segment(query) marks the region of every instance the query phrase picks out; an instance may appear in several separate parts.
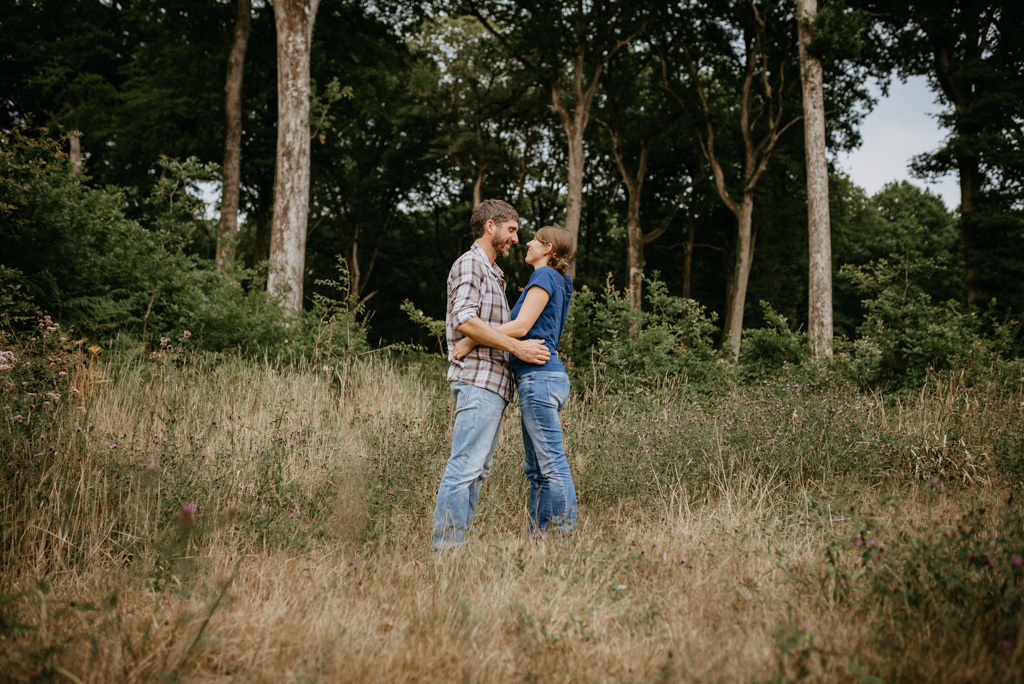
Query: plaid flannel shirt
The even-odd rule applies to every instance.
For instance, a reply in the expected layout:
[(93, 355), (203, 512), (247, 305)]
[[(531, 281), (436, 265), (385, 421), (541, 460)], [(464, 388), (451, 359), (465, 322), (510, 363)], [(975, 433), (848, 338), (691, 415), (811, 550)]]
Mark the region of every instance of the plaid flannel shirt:
[(457, 332), (458, 327), (475, 317), (494, 328), (511, 320), (506, 298), (504, 274), (496, 264), (491, 263), (483, 249), (476, 243), (452, 265), (447, 282), (446, 334), (450, 364), (447, 374), (448, 382), (460, 380), (496, 393), (507, 401), (512, 401), (512, 386), (508, 352), (480, 345), (460, 361), (452, 359), (452, 349), (465, 336)]

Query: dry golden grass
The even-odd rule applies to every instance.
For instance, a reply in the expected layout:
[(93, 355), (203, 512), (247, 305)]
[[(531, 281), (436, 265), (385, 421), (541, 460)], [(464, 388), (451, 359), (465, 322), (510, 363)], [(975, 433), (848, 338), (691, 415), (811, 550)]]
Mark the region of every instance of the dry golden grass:
[[(611, 518), (603, 508), (586, 506), (573, 537), (529, 541), (522, 509), (493, 511), (476, 536), (459, 549), (439, 554), (430, 550), (427, 503), (421, 500), (406, 512), (406, 520), (366, 545), (370, 483), (360, 457), (372, 441), (364, 432), (396, 420), (415, 425), (437, 419), (439, 391), (434, 380), (378, 361), (352, 366), (340, 373), (292, 371), (267, 363), (229, 364), (182, 379), (180, 372), (137, 365), (108, 373), (110, 381), (92, 386), (86, 446), (71, 452), (86, 458), (56, 458), (43, 476), (31, 521), (14, 520), (15, 502), (1, 501), (0, 522), (25, 530), (4, 548), (3, 593), (28, 591), (11, 613), (34, 630), (3, 644), (19, 655), (4, 676), (18, 681), (45, 672), (90, 682), (166, 680), (264, 682), (303, 681), (767, 681), (773, 678), (860, 682), (867, 672), (944, 681), (982, 681), (1020, 671), (1024, 634), (1000, 662), (987, 664), (963, 652), (932, 663), (893, 664), (872, 643), (879, 627), (859, 603), (839, 600), (822, 555), (828, 545), (856, 534), (848, 506), (867, 508), (892, 492), (869, 488), (851, 491), (842, 505), (822, 490), (786, 491), (768, 475), (727, 478), (700, 490), (672, 489), (659, 512), (624, 502)], [(226, 511), (240, 505), (261, 461), (252, 455), (276, 436), (295, 439), (303, 431), (297, 447), (279, 451), (283, 478), (306, 493), (331, 484), (334, 511), (299, 511), (298, 518), (327, 518), (326, 532), (301, 546), (268, 543), (227, 522)], [(185, 435), (195, 435), (189, 468), (202, 469), (203, 483), (226, 483), (219, 505), (198, 510), (206, 530), (173, 553), (160, 550), (172, 536), (157, 514), (188, 494), (164, 490), (159, 471), (148, 480), (144, 465), (165, 440)], [(965, 509), (956, 496), (907, 489), (880, 524), (893, 533)], [(114, 481), (101, 465), (114, 444), (138, 463), (134, 476)], [(509, 414), (499, 455), (515, 448), (517, 418)], [(484, 488), (512, 487), (517, 467), (510, 463)], [(995, 501), (1006, 493), (986, 480), (969, 495)], [(136, 511), (134, 546), (121, 539), (125, 510)], [(482, 516), (488, 506), (515, 506), (500, 497), (480, 503)], [(325, 461), (338, 468), (308, 467)]]

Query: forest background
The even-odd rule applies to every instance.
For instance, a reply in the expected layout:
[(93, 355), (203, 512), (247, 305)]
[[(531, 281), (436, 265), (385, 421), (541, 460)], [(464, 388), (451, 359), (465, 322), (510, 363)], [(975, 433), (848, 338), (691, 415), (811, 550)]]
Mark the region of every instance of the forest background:
[[(1010, 680), (1024, 661), (1021, 485), (1024, 480), (1024, 332), (1024, 54), (1024, 5), (982, 0), (905, 1), (451, 2), (0, 0), (0, 371), (2, 375), (0, 624), (5, 672), (14, 680), (373, 678), (524, 680), (546, 676), (595, 680)], [(429, 516), (451, 429), (443, 344), (445, 274), (470, 243), (471, 207), (488, 196), (509, 201), (522, 214), (521, 238), (550, 223), (577, 233), (576, 292), (562, 349), (575, 391), (562, 423), (580, 497), (580, 536), (544, 547), (524, 540), (518, 436), (505, 429), (474, 541), (448, 561), (427, 551)], [(955, 173), (962, 189), (958, 210), (907, 182), (868, 195), (826, 163), (858, 145), (860, 119), (872, 105), (868, 85), (925, 75), (942, 107), (943, 145), (912, 162), (920, 179)], [(514, 299), (530, 274), (516, 249), (501, 265)], [(202, 194), (219, 187), (220, 218), (209, 220)]]
[[(664, 283), (666, 294), (695, 301), (717, 327), (714, 346), (766, 325), (775, 311), (797, 333), (815, 329), (809, 312), (806, 163), (795, 7), (787, 3), (700, 3), (597, 6), (464, 3), (330, 4), (317, 11), (309, 49), (308, 220), (283, 208), (274, 222), (278, 103), (274, 7), (225, 3), (81, 3), (9, 2), (4, 10), (5, 247), (5, 281), (59, 321), (73, 321), (81, 332), (145, 345), (188, 328), (203, 349), (278, 349), (299, 343), (273, 312), (276, 299), (262, 296), (268, 273), (285, 273), (283, 246), (270, 262), (274, 235), (301, 234), (304, 249), (287, 257), (303, 276), (284, 275), (286, 306), (309, 309), (335, 278), (338, 257), (347, 261), (349, 310), (361, 305), (373, 347), (403, 342), (435, 343), (400, 307), (409, 299), (428, 317), (443, 318), (443, 273), (469, 243), (468, 214), (480, 197), (506, 198), (522, 213), (524, 234), (551, 222), (578, 232), (577, 284), (596, 294), (628, 289), (631, 310), (644, 309), (640, 273)], [(957, 172), (964, 193), (959, 211), (951, 215), (933, 195), (902, 183), (869, 197), (842, 175), (830, 175), (827, 198), (834, 331), (842, 340), (877, 339), (880, 319), (869, 314), (889, 282), (912, 281), (916, 302), (942, 317), (975, 316), (969, 328), (984, 335), (1023, 308), (1019, 57), (1011, 39), (1015, 9), (994, 3), (919, 10), (913, 3), (879, 12), (869, 3), (823, 3), (810, 52), (824, 67), (825, 142), (831, 152), (858, 145), (858, 120), (871, 106), (866, 83), (925, 73), (944, 107), (945, 144), (914, 162), (920, 176)], [(196, 184), (222, 179), (218, 163), (228, 161), (220, 225), (204, 219)], [(958, 357), (929, 347), (900, 369), (915, 374)], [(513, 295), (529, 275), (515, 256), (505, 263)], [(229, 75), (238, 89), (233, 105), (224, 98)]]

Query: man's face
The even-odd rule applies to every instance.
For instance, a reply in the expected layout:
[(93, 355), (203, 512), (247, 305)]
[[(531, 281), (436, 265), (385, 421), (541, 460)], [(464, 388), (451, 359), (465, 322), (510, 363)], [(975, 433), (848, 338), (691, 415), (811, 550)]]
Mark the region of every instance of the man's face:
[(512, 246), (518, 244), (518, 222), (513, 219), (498, 224), (488, 221), (493, 227), (493, 233), (491, 236), (491, 243), (497, 255), (503, 257), (507, 257)]

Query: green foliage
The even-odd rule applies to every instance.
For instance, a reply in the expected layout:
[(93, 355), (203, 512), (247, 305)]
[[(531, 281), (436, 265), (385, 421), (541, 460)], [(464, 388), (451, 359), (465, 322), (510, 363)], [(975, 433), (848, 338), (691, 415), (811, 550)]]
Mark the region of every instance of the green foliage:
[(894, 385), (920, 380), (932, 367), (946, 370), (969, 363), (973, 357), (975, 339), (968, 318), (958, 303), (951, 300), (938, 304), (917, 283), (935, 270), (935, 260), (911, 259), (909, 255), (892, 263), (884, 258), (860, 267), (844, 267), (840, 272), (841, 276), (849, 279), (865, 297), (866, 318), (851, 349), (851, 371), (866, 385), (873, 386), (879, 383)]
[(787, 318), (774, 310), (768, 302), (762, 301), (761, 306), (767, 327), (744, 330), (740, 357), (740, 361), (745, 371), (755, 377), (766, 375), (783, 368), (801, 363), (808, 358), (807, 334), (791, 330)]
[(196, 183), (213, 178), (217, 168), (194, 160), (160, 160), (163, 171), (150, 194), (140, 199), (137, 219), (127, 217), (124, 194), (116, 190), (89, 187), (80, 175), (74, 176), (56, 142), (18, 128), (5, 135), (0, 153), (0, 216), (9, 231), (0, 304), (8, 316), (26, 316), (29, 300), (59, 321), (74, 321), (81, 334), (102, 338), (118, 335), (155, 347), (160, 337), (175, 337), (190, 329), (199, 347), (213, 350), (274, 347), (285, 343), (287, 317), (280, 305), (263, 290), (255, 272), (240, 268), (226, 274), (189, 251), (198, 233), (207, 228)]
[(444, 320), (438, 320), (426, 315), (422, 310), (417, 308), (413, 302), (409, 300), (404, 300), (400, 306), (401, 309), (413, 323), (427, 331), (437, 343), (438, 347), (438, 353), (447, 358), (446, 337), (446, 324)]
[(608, 281), (601, 295), (586, 287), (574, 295), (560, 351), (575, 379), (593, 390), (617, 390), (632, 389), (639, 385), (656, 385), (670, 378), (705, 380), (718, 374), (715, 352), (712, 339), (715, 333), (714, 314), (709, 315), (696, 301), (670, 295), (658, 274), (645, 279), (646, 296), (645, 309), (641, 311), (631, 310), (627, 295)]
[(366, 306), (352, 289), (346, 260), (338, 254), (336, 266), (337, 276), (334, 280), (327, 279), (317, 280), (316, 285), (327, 289), (330, 294), (315, 292), (311, 294), (312, 308), (306, 315), (306, 321), (316, 329), (312, 336), (313, 346), (311, 356), (313, 363), (333, 363), (346, 360), (354, 355), (368, 351)]
[[(840, 268), (840, 290), (845, 282), (860, 296), (864, 314), (853, 341), (838, 345), (840, 366), (852, 377), (867, 386), (902, 386), (920, 383), (930, 370), (949, 370), (991, 360), (997, 350), (1008, 348), (1009, 338), (994, 344), (980, 336), (979, 316), (966, 313), (964, 306), (952, 298), (962, 291), (962, 264), (954, 258), (957, 233), (949, 216), (937, 198), (905, 184), (891, 184), (870, 200), (877, 213), (862, 236), (844, 247), (844, 257), (852, 261)], [(1000, 328), (1000, 336), (1008, 335), (1006, 328)]]

